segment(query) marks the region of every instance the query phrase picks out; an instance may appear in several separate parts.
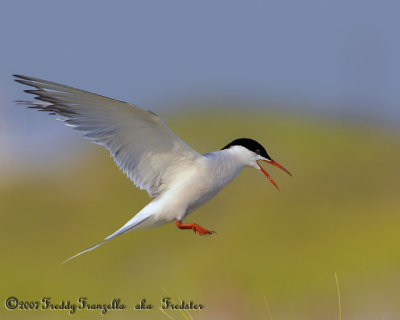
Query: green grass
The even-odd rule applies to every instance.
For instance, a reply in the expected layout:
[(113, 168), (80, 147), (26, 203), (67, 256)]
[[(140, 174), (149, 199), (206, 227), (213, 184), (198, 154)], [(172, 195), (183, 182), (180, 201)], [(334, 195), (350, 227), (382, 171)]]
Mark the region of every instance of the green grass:
[[(1, 218), (0, 243), (2, 258), (0, 278), (2, 299), (12, 295), (25, 300), (51, 296), (54, 301), (71, 300), (86, 296), (93, 302), (104, 303), (118, 297), (129, 306), (128, 310), (112, 312), (108, 315), (114, 319), (166, 319), (158, 309), (160, 300), (165, 294), (160, 288), (161, 283), (178, 297), (204, 304), (205, 310), (190, 312), (194, 320), (217, 319), (221, 314), (230, 319), (264, 319), (268, 317), (263, 299), (267, 292), (275, 319), (337, 319), (336, 296), (332, 286), (332, 274), (339, 273), (341, 288), (346, 288), (342, 313), (348, 319), (381, 319), (383, 315), (399, 315), (398, 300), (400, 293), (400, 256), (399, 245), (400, 206), (398, 202), (400, 150), (399, 132), (321, 119), (266, 112), (250, 113), (226, 112), (211, 118), (203, 114), (186, 113), (178, 117), (164, 117), (169, 127), (201, 153), (217, 149), (237, 137), (251, 137), (262, 143), (273, 158), (294, 174), (292, 178), (275, 168), (264, 166), (281, 188), (279, 193), (264, 176), (255, 170), (245, 169), (238, 178), (209, 203), (188, 217), (186, 222), (195, 222), (218, 233), (210, 237), (200, 237), (192, 232), (179, 230), (172, 224), (154, 229), (129, 233), (113, 240), (103, 246), (61, 266), (61, 261), (97, 242), (117, 229), (149, 201), (147, 194), (134, 188), (116, 167), (105, 150), (87, 142), (87, 150), (59, 167), (26, 170), (3, 178), (0, 187)], [(0, 315), (8, 319), (56, 319), (65, 317), (65, 312), (43, 312), (8, 311), (2, 307)], [(135, 311), (131, 307), (144, 298), (155, 306), (153, 311)], [(74, 316), (78, 319), (98, 319), (98, 313), (82, 312)], [(183, 317), (178, 311), (170, 314), (175, 320)]]

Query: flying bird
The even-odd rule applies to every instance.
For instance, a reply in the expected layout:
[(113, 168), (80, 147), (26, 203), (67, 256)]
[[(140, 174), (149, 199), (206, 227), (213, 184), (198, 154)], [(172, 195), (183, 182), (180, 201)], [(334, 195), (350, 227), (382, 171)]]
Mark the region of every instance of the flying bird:
[(290, 174), (286, 169), (272, 159), (262, 145), (253, 139), (241, 138), (234, 140), (220, 150), (204, 154), (198, 153), (171, 131), (155, 113), (140, 108), (134, 105), (56, 83), (22, 75), (14, 75), (17, 82), (36, 88), (25, 92), (36, 95), (35, 99), (40, 101), (16, 101), (35, 109), (59, 116), (65, 124), (83, 132), (85, 137), (91, 141), (107, 148), (118, 166), (132, 181), (139, 188), (146, 191), (154, 199), (124, 225), (101, 242), (69, 258), (65, 262), (93, 249), (118, 236), (129, 231), (159, 226), (174, 220), (178, 229), (189, 229), (200, 235), (211, 235), (214, 231), (210, 231), (195, 223), (182, 223), (186, 216), (209, 201), (225, 186), (229, 183), (246, 167), (252, 167), (263, 173), (275, 187), (280, 189), (268, 173), (257, 162), (264, 161)]

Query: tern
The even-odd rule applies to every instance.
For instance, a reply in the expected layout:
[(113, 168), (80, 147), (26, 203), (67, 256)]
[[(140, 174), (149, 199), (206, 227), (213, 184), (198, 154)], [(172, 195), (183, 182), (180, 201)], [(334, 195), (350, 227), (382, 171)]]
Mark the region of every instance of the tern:
[(83, 132), (85, 137), (91, 141), (107, 148), (118, 166), (138, 188), (147, 191), (153, 200), (149, 203), (124, 225), (101, 242), (69, 258), (65, 262), (91, 250), (120, 235), (129, 231), (155, 227), (174, 221), (179, 229), (189, 229), (200, 235), (210, 235), (214, 232), (208, 230), (195, 223), (182, 223), (186, 216), (203, 205), (211, 199), (225, 186), (229, 183), (246, 167), (252, 167), (263, 173), (275, 187), (280, 189), (268, 173), (257, 162), (264, 161), (291, 175), (285, 168), (273, 160), (262, 145), (253, 139), (241, 138), (232, 141), (220, 150), (204, 154), (198, 153), (171, 131), (155, 113), (140, 108), (134, 105), (56, 83), (22, 75), (14, 75), (16, 82), (36, 88), (25, 92), (36, 95), (35, 99), (40, 101), (16, 101), (32, 108), (47, 112), (52, 115), (58, 115), (65, 124)]

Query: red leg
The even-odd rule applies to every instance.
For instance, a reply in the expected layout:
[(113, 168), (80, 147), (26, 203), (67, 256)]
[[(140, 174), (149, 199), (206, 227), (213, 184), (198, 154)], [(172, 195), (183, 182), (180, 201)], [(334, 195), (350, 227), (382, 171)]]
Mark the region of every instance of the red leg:
[(191, 229), (196, 233), (197, 231), (199, 235), (211, 235), (212, 233), (216, 233), (213, 231), (209, 231), (205, 229), (199, 225), (194, 223), (188, 224), (183, 224), (179, 219), (176, 223), (176, 226), (180, 229)]

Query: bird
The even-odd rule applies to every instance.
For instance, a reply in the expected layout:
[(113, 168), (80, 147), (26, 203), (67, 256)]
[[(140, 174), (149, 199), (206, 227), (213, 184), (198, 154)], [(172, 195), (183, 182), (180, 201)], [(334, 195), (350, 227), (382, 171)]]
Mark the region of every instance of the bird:
[(46, 80), (16, 74), (14, 81), (32, 87), (24, 92), (35, 95), (35, 101), (16, 101), (16, 102), (49, 114), (59, 116), (59, 120), (79, 131), (92, 142), (108, 149), (116, 164), (137, 187), (146, 191), (152, 199), (148, 204), (120, 228), (99, 243), (68, 258), (65, 262), (94, 249), (114, 238), (129, 231), (156, 227), (174, 221), (177, 227), (182, 230), (189, 229), (202, 236), (215, 233), (195, 223), (183, 223), (185, 217), (213, 198), (219, 191), (233, 180), (246, 167), (252, 167), (263, 173), (272, 184), (279, 190), (278, 186), (264, 168), (260, 166), (259, 161), (263, 161), (282, 170), (291, 176), (290, 172), (271, 158), (264, 147), (258, 142), (249, 138), (238, 138), (227, 144), (222, 149), (204, 154), (201, 154), (193, 149), (167, 127), (158, 115), (151, 111), (145, 110), (135, 105)]

